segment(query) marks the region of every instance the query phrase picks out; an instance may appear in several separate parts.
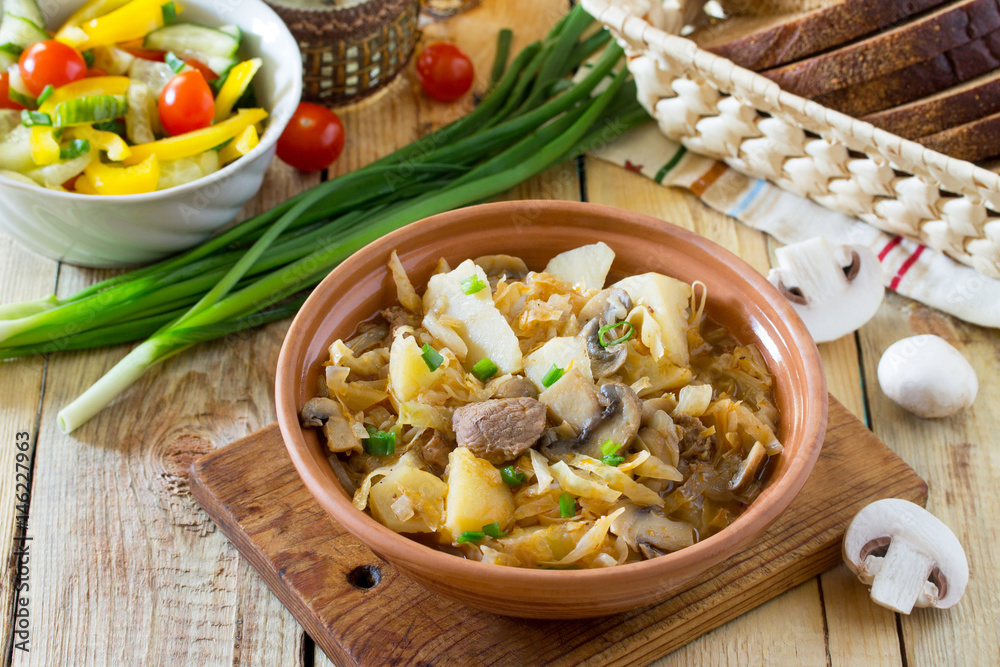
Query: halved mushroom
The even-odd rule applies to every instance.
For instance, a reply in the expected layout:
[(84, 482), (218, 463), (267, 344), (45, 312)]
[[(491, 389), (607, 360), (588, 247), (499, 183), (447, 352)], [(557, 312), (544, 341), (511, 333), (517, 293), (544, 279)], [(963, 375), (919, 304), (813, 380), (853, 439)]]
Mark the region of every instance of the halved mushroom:
[(321, 427), (326, 438), (328, 449), (333, 452), (363, 451), (363, 447), (353, 431), (349, 419), (338, 402), (330, 398), (316, 397), (307, 402), (300, 412), (301, 422), (304, 427)]
[(605, 404), (605, 408), (601, 416), (591, 421), (575, 439), (557, 441), (544, 446), (541, 452), (551, 459), (562, 459), (573, 453), (578, 453), (595, 458), (601, 458), (601, 445), (608, 440), (620, 445), (619, 455), (626, 451), (637, 433), (641, 422), (642, 402), (631, 388), (619, 382), (607, 382), (600, 389), (601, 402)]
[(729, 483), (728, 488), (732, 491), (742, 491), (752, 481), (766, 459), (766, 449), (759, 441), (754, 443), (746, 457), (741, 463)]
[(856, 330), (869, 321), (879, 308), (884, 296), (881, 263), (870, 247), (858, 245), (831, 246), (822, 236), (779, 248), (775, 251), (778, 267), (770, 271), (767, 278), (790, 301), (817, 343), (831, 341)]
[(519, 375), (514, 375), (508, 377), (500, 382), (495, 391), (493, 398), (501, 399), (508, 398), (530, 398), (537, 399), (539, 394), (534, 384), (528, 379)]
[(625, 540), (629, 547), (642, 554), (645, 558), (649, 559), (690, 546), (694, 543), (694, 528), (686, 523), (674, 521), (666, 517), (660, 508), (652, 505), (640, 507), (630, 502), (618, 504), (626, 510), (613, 520), (610, 528), (611, 532)]
[(491, 286), (495, 291), (498, 281), (502, 278), (508, 282), (522, 280), (527, 276), (529, 269), (521, 258), (503, 254), (480, 256), (472, 261), (484, 269)]
[(951, 530), (931, 513), (908, 501), (890, 498), (877, 501), (868, 505), (855, 516), (848, 528), (843, 542), (843, 553), (846, 564), (863, 583), (871, 586), (871, 597), (877, 604), (908, 615), (914, 606), (948, 608), (956, 604), (963, 595), (969, 576), (968, 564), (963, 548)]
[(969, 362), (955, 347), (936, 335), (924, 334), (903, 339), (889, 346), (879, 361), (877, 375), (882, 391), (892, 400), (908, 411), (925, 418), (939, 418), (954, 415), (970, 407), (975, 400), (978, 392), (978, 380), (975, 370)]
[(596, 380), (617, 372), (627, 359), (628, 348), (624, 343), (608, 346), (603, 345), (600, 339), (600, 332), (602, 328), (625, 320), (632, 307), (631, 297), (621, 288), (607, 288), (591, 298), (581, 311), (581, 318), (590, 319), (578, 335), (585, 340), (588, 355), (590, 358), (592, 374)]

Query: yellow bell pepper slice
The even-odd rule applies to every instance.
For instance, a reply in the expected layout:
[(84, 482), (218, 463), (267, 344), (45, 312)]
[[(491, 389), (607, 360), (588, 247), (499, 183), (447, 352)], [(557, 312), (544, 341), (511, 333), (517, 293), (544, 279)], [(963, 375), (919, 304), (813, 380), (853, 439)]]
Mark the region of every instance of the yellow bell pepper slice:
[(227, 164), (245, 155), (258, 145), (259, 139), (255, 126), (251, 125), (246, 128), (241, 134), (219, 151), (219, 159), (221, 164)]
[(55, 39), (74, 47), (89, 40), (87, 34), (79, 27), (83, 24), (116, 10), (131, 1), (129, 0), (89, 0), (70, 16), (55, 35)]
[(253, 77), (262, 65), (262, 60), (257, 58), (239, 63), (230, 69), (224, 83), (215, 100), (215, 122), (218, 123), (228, 118), (231, 114), (234, 106), (246, 90)]
[[(80, 28), (87, 36), (87, 41), (74, 45), (80, 50), (132, 40), (142, 37), (165, 24), (163, 8), (170, 0), (132, 0), (126, 4), (103, 16), (98, 17), (81, 24)], [(178, 3), (174, 2), (175, 13), (179, 14), (183, 9)]]
[(125, 160), (125, 164), (135, 164), (144, 160), (151, 155), (155, 155), (161, 160), (172, 160), (194, 156), (218, 146), (228, 140), (237, 137), (249, 126), (254, 125), (268, 116), (267, 112), (262, 109), (240, 109), (236, 115), (220, 123), (209, 127), (153, 142), (131, 146), (132, 155)]
[(152, 192), (156, 190), (160, 174), (160, 165), (156, 155), (150, 155), (139, 163), (132, 166), (126, 167), (105, 164), (98, 161), (93, 162), (83, 171), (83, 176), (88, 182), (82, 186), (86, 190), (92, 188), (99, 195), (122, 195)]
[(32, 126), (29, 142), (33, 161), (38, 166), (44, 166), (58, 162), (60, 155), (60, 146), (55, 137), (55, 132), (54, 128), (46, 126)]
[(101, 95), (126, 95), (129, 85), (129, 78), (124, 76), (87, 77), (56, 88), (39, 108), (40, 112), (51, 114), (57, 105), (68, 100), (83, 97)]
[(88, 141), (92, 149), (98, 149), (106, 152), (109, 160), (120, 162), (131, 155), (131, 150), (126, 143), (119, 135), (112, 132), (98, 130), (88, 125), (73, 126), (67, 130), (67, 136), (71, 139), (78, 139)]

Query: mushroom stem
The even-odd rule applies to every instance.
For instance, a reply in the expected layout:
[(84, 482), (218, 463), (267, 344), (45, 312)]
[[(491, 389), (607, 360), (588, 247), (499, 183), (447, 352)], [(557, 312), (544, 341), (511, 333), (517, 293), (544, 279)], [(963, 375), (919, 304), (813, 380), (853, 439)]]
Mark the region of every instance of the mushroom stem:
[(920, 596), (935, 565), (935, 560), (907, 541), (898, 539), (891, 542), (872, 584), (871, 597), (876, 603), (900, 613), (909, 614)]

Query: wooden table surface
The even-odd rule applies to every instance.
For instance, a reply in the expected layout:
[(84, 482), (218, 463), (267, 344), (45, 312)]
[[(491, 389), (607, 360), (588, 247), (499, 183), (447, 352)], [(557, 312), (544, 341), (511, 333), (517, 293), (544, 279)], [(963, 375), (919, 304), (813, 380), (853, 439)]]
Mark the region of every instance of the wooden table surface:
[[(200, 346), (168, 361), (145, 375), (112, 406), (69, 437), (57, 429), (56, 413), (126, 354), (122, 347), (33, 358), (0, 364), (0, 544), (5, 551), (0, 562), (0, 617), (11, 619), (15, 597), (15, 549), (27, 543), (29, 559), (16, 595), (28, 598), (30, 652), (11, 648), (11, 624), (5, 625), (5, 661), (18, 665), (329, 665), (328, 661), (191, 498), (185, 477), (192, 459), (274, 422), (273, 380), (278, 352), (288, 321)], [(1000, 506), (1000, 413), (995, 408), (1000, 375), (1000, 334), (964, 323), (890, 293), (876, 317), (856, 334), (821, 347), (831, 391), (930, 484), (929, 509), (953, 528), (968, 553), (972, 582), (957, 608), (900, 616), (874, 605), (843, 565), (787, 593), (658, 661), (657, 665), (727, 664), (862, 665), (1000, 665)], [(556, 168), (508, 193), (505, 198), (581, 199), (647, 213), (701, 233), (733, 251), (764, 273), (772, 260), (773, 240), (709, 209), (685, 191), (661, 187), (640, 176), (596, 160), (584, 159)], [(980, 393), (974, 408), (956, 417), (931, 422), (913, 418), (888, 400), (879, 389), (875, 371), (881, 352), (900, 337), (936, 333), (951, 342), (971, 360), (979, 373)], [(471, 104), (441, 105), (420, 96), (411, 70), (376, 98), (341, 113), (349, 136), (346, 149), (329, 176), (345, 173), (411, 141), (432, 128), (465, 112)], [(478, 90), (483, 88), (497, 28), (514, 27), (516, 48), (542, 35), (569, 8), (568, 0), (485, 0), (481, 7), (452, 20), (425, 27), (424, 40), (453, 39), (478, 63)], [(111, 274), (44, 260), (0, 235), (0, 303), (69, 294)], [(245, 213), (255, 213), (320, 180), (319, 175), (301, 175), (276, 160), (264, 187)], [(17, 434), (28, 433), (33, 475), (26, 532), (18, 528), (25, 498), (17, 498)]]

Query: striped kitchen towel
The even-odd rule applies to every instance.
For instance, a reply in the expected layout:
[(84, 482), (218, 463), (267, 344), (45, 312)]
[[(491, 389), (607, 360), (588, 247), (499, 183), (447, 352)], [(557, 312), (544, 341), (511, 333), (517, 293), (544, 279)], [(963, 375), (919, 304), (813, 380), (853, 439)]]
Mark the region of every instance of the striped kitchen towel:
[(590, 153), (596, 157), (620, 165), (644, 175), (663, 185), (683, 187), (691, 191), (710, 207), (726, 214), (785, 243), (793, 243), (820, 235), (833, 245), (858, 244), (871, 247), (882, 261), (885, 285), (891, 290), (969, 322), (987, 327), (1000, 328), (1000, 280), (992, 279), (912, 240), (885, 233), (855, 218), (828, 210), (811, 201), (787, 192), (765, 181), (740, 174), (721, 162), (689, 152), (681, 145), (665, 137), (654, 123), (649, 123)]

